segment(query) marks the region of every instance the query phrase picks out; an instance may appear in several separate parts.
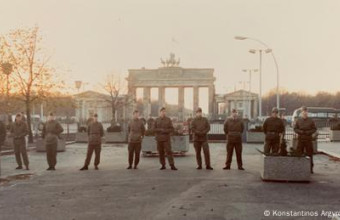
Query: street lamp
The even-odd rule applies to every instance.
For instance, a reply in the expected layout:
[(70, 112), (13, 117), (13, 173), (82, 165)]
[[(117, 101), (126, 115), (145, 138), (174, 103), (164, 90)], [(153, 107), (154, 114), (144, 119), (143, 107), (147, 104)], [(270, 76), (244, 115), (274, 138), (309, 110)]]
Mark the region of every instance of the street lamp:
[(79, 81), (75, 81), (75, 86), (78, 91), (79, 94), (79, 91), (82, 85), (82, 81), (78, 80)]
[(252, 118), (251, 111), (251, 88), (252, 76), (251, 78), (252, 73), (258, 72), (258, 69), (243, 69), (242, 71), (246, 73), (249, 73), (249, 110), (248, 114), (250, 118)]
[(270, 53), (271, 50), (269, 49), (264, 50), (260, 49), (258, 50), (254, 49), (250, 49), (249, 52), (253, 54), (259, 53), (259, 71), (260, 77), (259, 75), (260, 80), (260, 84), (259, 97), (259, 115), (261, 118), (262, 114), (262, 56), (263, 52), (268, 53)]
[[(267, 44), (260, 40), (253, 38), (242, 36), (235, 36), (235, 39), (238, 40), (247, 40), (247, 39), (255, 41), (262, 45), (266, 48), (264, 51), (264, 52), (269, 53), (271, 53), (272, 57), (276, 67), (277, 75), (277, 92), (276, 90), (277, 106), (275, 107), (280, 108), (280, 99), (279, 82), (279, 70), (277, 61), (273, 51), (270, 48)], [(248, 52), (255, 53), (254, 50), (251, 50)], [(262, 57), (261, 58), (260, 57), (262, 63)], [(261, 68), (260, 70), (260, 75), (261, 73)], [(263, 55), (259, 55), (261, 56)]]
[[(7, 63), (2, 63), (1, 66), (2, 71), (6, 76), (6, 81), (7, 85), (6, 88), (7, 92), (6, 90), (7, 104), (7, 113), (9, 113), (9, 77), (13, 70), (13, 65), (11, 63), (5, 62)], [(8, 121), (9, 123), (9, 119), (8, 117)]]
[(252, 73), (258, 72), (258, 69), (244, 69), (241, 71), (248, 73), (249, 73), (249, 92), (251, 92), (251, 84), (252, 78), (251, 77)]

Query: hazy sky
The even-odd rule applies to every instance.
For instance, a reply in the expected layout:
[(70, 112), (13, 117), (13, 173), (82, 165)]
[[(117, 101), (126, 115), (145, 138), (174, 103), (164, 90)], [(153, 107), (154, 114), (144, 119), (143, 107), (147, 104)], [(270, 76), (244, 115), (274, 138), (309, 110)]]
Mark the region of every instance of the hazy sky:
[[(257, 42), (233, 40), (235, 35), (242, 35), (260, 39), (270, 45), (276, 55), (281, 75), (281, 85), (286, 89), (296, 91), (304, 91), (312, 93), (321, 90), (333, 92), (339, 90), (340, 72), (339, 58), (340, 46), (340, 0), (334, 0), (219, 0), (207, 1), (195, 0), (121, 0), (6, 0), (0, 0), (0, 33), (5, 34), (11, 29), (39, 25), (47, 48), (51, 50), (53, 57), (52, 63), (60, 72), (64, 72), (72, 85), (74, 80), (80, 79), (90, 83), (86, 89), (90, 89), (104, 78), (110, 72), (126, 75), (129, 68), (158, 68), (160, 64), (160, 57), (166, 58), (171, 51), (181, 58), (181, 67), (215, 68), (217, 94), (241, 87), (239, 81), (248, 80), (248, 75), (242, 72), (241, 68), (258, 68), (258, 55), (251, 54), (247, 51), (252, 48), (262, 48)], [(276, 69), (271, 56), (267, 54), (263, 58), (263, 90), (267, 91), (276, 86)], [(252, 85), (253, 91), (258, 92), (258, 76), (254, 75)]]

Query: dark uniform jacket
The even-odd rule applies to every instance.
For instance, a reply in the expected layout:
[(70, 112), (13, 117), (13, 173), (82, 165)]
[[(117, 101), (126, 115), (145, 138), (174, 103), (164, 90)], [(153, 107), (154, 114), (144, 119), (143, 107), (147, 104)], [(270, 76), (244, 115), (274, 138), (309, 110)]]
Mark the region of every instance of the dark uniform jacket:
[(6, 138), (6, 129), (5, 125), (1, 120), (0, 123), (0, 149), (3, 144)]
[(171, 119), (169, 117), (165, 116), (166, 117), (159, 117), (155, 120), (154, 127), (153, 129), (156, 134), (156, 140), (159, 141), (170, 141), (170, 136), (174, 129)]
[(138, 119), (132, 119), (128, 125), (128, 131), (129, 135), (128, 136), (128, 142), (131, 143), (141, 143), (143, 137), (145, 133), (145, 128), (144, 123), (142, 120)]
[(25, 137), (28, 133), (28, 131), (27, 124), (23, 121), (19, 121), (21, 122), (14, 122), (11, 127), (11, 133), (13, 137), (13, 142), (16, 144), (26, 144)]
[(278, 140), (280, 136), (278, 135), (284, 133), (285, 129), (285, 127), (282, 119), (281, 119), (277, 117), (270, 117), (266, 119), (263, 125), (263, 130), (266, 135), (266, 140), (273, 140), (277, 139)]
[(317, 130), (315, 123), (312, 119), (308, 118), (304, 119), (305, 118), (299, 118), (296, 122), (294, 127), (294, 131), (298, 134), (298, 139), (301, 140), (312, 140), (312, 136)]
[(47, 121), (44, 126), (42, 133), (42, 137), (45, 138), (45, 143), (48, 144), (56, 144), (58, 143), (58, 139), (59, 135), (63, 132), (63, 129), (59, 122), (58, 122), (55, 120), (50, 120), (52, 121)]
[(89, 144), (94, 145), (99, 145), (101, 144), (101, 140), (104, 135), (104, 131), (103, 126), (100, 122), (96, 121), (98, 122), (91, 122), (88, 126), (88, 130)]
[(242, 142), (242, 134), (244, 129), (244, 125), (242, 120), (239, 118), (235, 118), (231, 117), (227, 119), (224, 124), (224, 131), (227, 137), (227, 140), (230, 142)]
[(199, 116), (201, 117), (195, 117), (191, 122), (191, 130), (193, 134), (193, 140), (196, 141), (207, 141), (207, 134), (210, 130), (210, 125), (207, 118), (203, 117)]

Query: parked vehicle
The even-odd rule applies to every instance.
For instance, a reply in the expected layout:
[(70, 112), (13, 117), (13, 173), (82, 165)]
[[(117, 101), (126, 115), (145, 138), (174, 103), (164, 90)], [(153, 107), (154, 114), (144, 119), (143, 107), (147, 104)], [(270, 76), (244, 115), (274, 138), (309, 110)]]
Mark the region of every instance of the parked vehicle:
[[(308, 113), (308, 117), (312, 118), (315, 121), (316, 125), (318, 128), (323, 127), (328, 127), (329, 118), (330, 119), (335, 117), (335, 115), (340, 115), (340, 109), (337, 109), (329, 107), (307, 107)], [(298, 118), (302, 116), (300, 116), (302, 110), (301, 109), (300, 107), (293, 112), (292, 121), (292, 126), (293, 128)]]

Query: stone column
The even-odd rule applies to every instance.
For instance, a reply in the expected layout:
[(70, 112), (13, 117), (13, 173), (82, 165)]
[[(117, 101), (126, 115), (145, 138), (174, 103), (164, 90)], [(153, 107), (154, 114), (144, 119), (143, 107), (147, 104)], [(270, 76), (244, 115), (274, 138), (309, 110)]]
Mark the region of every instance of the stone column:
[(254, 118), (257, 118), (259, 113), (258, 109), (259, 105), (258, 107), (258, 101), (256, 98), (254, 101), (254, 107), (253, 105), (254, 111)]
[(127, 119), (132, 119), (132, 114), (134, 110), (136, 107), (136, 87), (132, 86), (131, 85), (128, 89), (128, 94), (129, 94), (128, 98), (128, 102), (129, 104), (127, 110)]
[(128, 88), (128, 92), (129, 96), (133, 97), (131, 98), (136, 98), (136, 87), (131, 86)]
[(143, 111), (144, 117), (145, 119), (149, 118), (149, 116), (151, 113), (151, 88), (149, 87), (144, 87), (143, 90), (143, 103), (144, 113)]
[(228, 102), (228, 108), (227, 117), (230, 115), (231, 111), (231, 101), (230, 100), (226, 101)]
[(250, 100), (250, 117), (251, 119), (254, 118), (254, 100)]
[(86, 113), (86, 104), (84, 98), (82, 101), (82, 121), (83, 123), (86, 122), (87, 118)]
[(165, 87), (158, 87), (158, 97), (159, 109), (163, 107), (164, 107), (165, 103)]
[(179, 121), (183, 121), (184, 119), (184, 87), (179, 87), (178, 90), (178, 115)]
[(213, 85), (208, 87), (208, 103), (209, 101), (208, 106), (209, 106), (208, 109), (209, 109), (208, 112), (210, 118), (213, 118), (214, 112), (215, 95), (215, 89)]
[(198, 86), (194, 86), (193, 89), (193, 112), (197, 111), (196, 110), (199, 106), (199, 88)]

